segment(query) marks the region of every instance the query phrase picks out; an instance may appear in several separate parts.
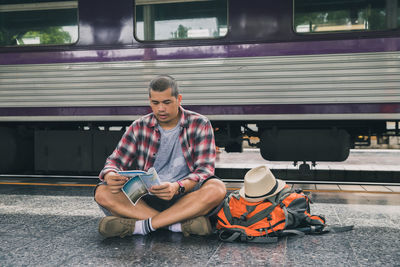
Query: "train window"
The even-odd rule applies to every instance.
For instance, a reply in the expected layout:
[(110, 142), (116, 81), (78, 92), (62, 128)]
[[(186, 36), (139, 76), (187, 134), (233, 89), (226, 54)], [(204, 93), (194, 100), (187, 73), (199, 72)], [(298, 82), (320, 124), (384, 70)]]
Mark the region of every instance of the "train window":
[(227, 35), (227, 0), (135, 0), (135, 32), (136, 38), (142, 41), (163, 40), (195, 39), (204, 38), (218, 38)]
[(78, 29), (77, 0), (71, 1), (36, 0), (0, 0), (0, 46), (13, 46), (36, 45), (58, 45), (75, 43), (78, 39)]
[(400, 0), (332, 0), (328, 1), (324, 0), (294, 0), (294, 32), (301, 33), (337, 32), (356, 31), (363, 31), (390, 30), (400, 28)]

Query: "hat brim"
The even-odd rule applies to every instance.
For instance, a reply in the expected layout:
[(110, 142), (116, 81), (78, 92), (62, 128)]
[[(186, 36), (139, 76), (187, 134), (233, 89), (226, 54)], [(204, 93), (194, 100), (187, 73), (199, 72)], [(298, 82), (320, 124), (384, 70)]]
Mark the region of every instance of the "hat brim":
[(286, 183), (285, 181), (278, 179), (276, 179), (276, 180), (278, 184), (277, 188), (275, 192), (269, 195), (258, 198), (249, 198), (245, 196), (244, 187), (244, 185), (239, 191), (239, 195), (244, 199), (249, 202), (257, 202), (262, 201), (277, 194), (285, 187)]

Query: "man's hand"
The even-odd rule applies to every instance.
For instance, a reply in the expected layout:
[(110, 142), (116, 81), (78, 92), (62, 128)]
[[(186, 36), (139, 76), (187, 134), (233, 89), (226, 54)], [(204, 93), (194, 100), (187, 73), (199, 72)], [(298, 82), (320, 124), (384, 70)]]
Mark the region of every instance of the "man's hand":
[(173, 197), (177, 192), (179, 188), (179, 184), (175, 182), (172, 183), (168, 182), (163, 182), (162, 184), (153, 186), (152, 187), (149, 191), (153, 194), (155, 195), (159, 198), (165, 200), (171, 200)]
[(125, 183), (129, 180), (129, 178), (122, 176), (114, 172), (110, 172), (105, 175), (104, 180), (109, 188), (111, 192), (111, 193), (115, 194), (121, 192), (121, 189)]

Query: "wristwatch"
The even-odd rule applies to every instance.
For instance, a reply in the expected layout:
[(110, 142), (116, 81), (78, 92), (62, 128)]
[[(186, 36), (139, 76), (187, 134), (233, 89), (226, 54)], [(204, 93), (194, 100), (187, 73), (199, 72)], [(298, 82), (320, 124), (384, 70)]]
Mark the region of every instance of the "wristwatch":
[(178, 185), (179, 185), (178, 194), (181, 195), (185, 193), (185, 188), (182, 182), (181, 181), (177, 181)]

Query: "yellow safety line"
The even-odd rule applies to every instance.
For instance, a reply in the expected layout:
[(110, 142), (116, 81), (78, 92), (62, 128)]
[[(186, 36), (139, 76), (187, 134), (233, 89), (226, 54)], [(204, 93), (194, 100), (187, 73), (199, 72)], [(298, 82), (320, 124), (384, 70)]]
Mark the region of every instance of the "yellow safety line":
[[(24, 182), (26, 183), (18, 182), (0, 182), (0, 184), (11, 185), (33, 185), (54, 186), (62, 186), (69, 187), (67, 186), (84, 187), (94, 187), (97, 185), (95, 184), (73, 184), (63, 183), (59, 184), (45, 183), (37, 183), (31, 182), (33, 183)], [(400, 194), (400, 192), (391, 192), (371, 191), (347, 190), (338, 190), (310, 189), (305, 189), (302, 191), (307, 192), (318, 192), (347, 193), (360, 193), (381, 194)], [(234, 187), (230, 187), (232, 188), (227, 188), (228, 191), (233, 191), (238, 190), (241, 188)]]
[(400, 192), (391, 192), (383, 191), (385, 192), (379, 191), (368, 191), (350, 190), (335, 190), (313, 189), (307, 189), (302, 191), (309, 192), (331, 192), (338, 193), (336, 192), (347, 193), (361, 193), (382, 194), (400, 194)]
[[(313, 189), (304, 189), (301, 191), (308, 192), (322, 192), (345, 193), (362, 193), (381, 194), (400, 194), (400, 192), (390, 192), (384, 191), (386, 192), (378, 191), (367, 191), (349, 190), (335, 190)], [(234, 191), (239, 189), (241, 188), (227, 188), (227, 190), (232, 191)]]

